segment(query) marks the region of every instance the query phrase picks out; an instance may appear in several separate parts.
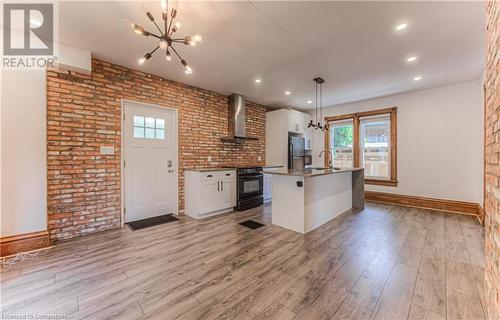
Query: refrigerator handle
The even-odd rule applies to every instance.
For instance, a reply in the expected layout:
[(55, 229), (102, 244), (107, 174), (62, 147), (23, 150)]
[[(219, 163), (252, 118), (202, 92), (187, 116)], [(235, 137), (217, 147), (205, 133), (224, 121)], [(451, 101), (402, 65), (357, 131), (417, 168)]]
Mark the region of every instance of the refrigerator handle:
[(293, 159), (294, 155), (293, 148), (293, 143), (290, 143), (290, 153), (289, 157), (291, 157), (291, 169), (293, 169)]

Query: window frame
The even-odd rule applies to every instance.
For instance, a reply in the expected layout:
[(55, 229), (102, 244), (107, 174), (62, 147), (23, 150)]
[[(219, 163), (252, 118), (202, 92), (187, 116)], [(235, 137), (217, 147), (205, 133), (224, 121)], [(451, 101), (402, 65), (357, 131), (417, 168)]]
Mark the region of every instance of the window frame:
[[(376, 110), (333, 116), (329, 116), (325, 117), (325, 121), (328, 123), (336, 121), (352, 119), (353, 125), (353, 167), (360, 167), (361, 146), (360, 139), (360, 118), (381, 115), (390, 115), (390, 157), (389, 161), (390, 169), (390, 179), (375, 179), (365, 178), (365, 184), (387, 186), (397, 187), (398, 183), (397, 176), (397, 107), (391, 107)], [(330, 136), (328, 133), (324, 135), (324, 148), (330, 151)], [(326, 153), (325, 156), (324, 166), (327, 167), (330, 160), (330, 154)]]

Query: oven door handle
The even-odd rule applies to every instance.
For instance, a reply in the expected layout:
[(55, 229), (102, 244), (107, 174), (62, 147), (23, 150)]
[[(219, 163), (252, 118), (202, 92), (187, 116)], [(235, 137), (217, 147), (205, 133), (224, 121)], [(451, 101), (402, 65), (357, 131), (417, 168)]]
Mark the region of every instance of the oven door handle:
[(259, 175), (244, 176), (240, 176), (237, 178), (246, 179), (250, 179), (261, 178), (264, 176), (261, 174)]

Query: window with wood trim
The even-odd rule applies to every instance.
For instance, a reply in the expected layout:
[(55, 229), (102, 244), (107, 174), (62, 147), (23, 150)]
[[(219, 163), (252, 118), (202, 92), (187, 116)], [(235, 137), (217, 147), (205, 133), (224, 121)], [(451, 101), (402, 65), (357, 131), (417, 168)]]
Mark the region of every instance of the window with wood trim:
[[(391, 186), (397, 186), (397, 107), (336, 116), (326, 117), (325, 120), (329, 123), (330, 129), (325, 135), (325, 148), (331, 151), (333, 157), (331, 162), (334, 167), (363, 167), (365, 170), (365, 183), (369, 184)], [(326, 153), (325, 160), (325, 167), (329, 164), (330, 160), (330, 156)]]

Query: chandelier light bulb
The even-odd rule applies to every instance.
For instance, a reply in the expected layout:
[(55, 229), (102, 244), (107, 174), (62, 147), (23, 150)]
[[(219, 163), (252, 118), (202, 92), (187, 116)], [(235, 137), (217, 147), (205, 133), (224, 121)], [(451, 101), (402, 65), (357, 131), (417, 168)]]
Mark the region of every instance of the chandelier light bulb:
[(181, 23), (180, 22), (176, 22), (174, 26), (177, 28), (175, 29), (179, 29), (181, 27)]
[(171, 61), (172, 59), (171, 55), (170, 54), (169, 50), (166, 51), (166, 56), (165, 57), (167, 61)]
[(186, 68), (185, 73), (190, 74), (192, 73), (192, 69), (191, 68), (183, 58), (181, 61), (181, 64)]
[(139, 59), (138, 63), (141, 65), (145, 63), (145, 61), (149, 60), (151, 57), (151, 53), (146, 53), (143, 58)]
[(163, 40), (161, 41), (160, 41), (159, 45), (161, 49), (166, 49), (168, 48), (168, 44), (167, 41)]
[(192, 46), (196, 46), (196, 41), (192, 40), (188, 42), (190, 43), (189, 44)]
[(200, 35), (194, 35), (193, 37), (192, 35), (192, 40), (196, 41), (197, 42), (201, 42), (202, 40), (202, 36)]
[(144, 34), (144, 28), (142, 26), (135, 24), (133, 24), (132, 27), (134, 31), (138, 34), (142, 34), (140, 35)]
[(162, 11), (166, 11), (167, 9), (167, 0), (161, 0), (160, 2), (162, 10)]

